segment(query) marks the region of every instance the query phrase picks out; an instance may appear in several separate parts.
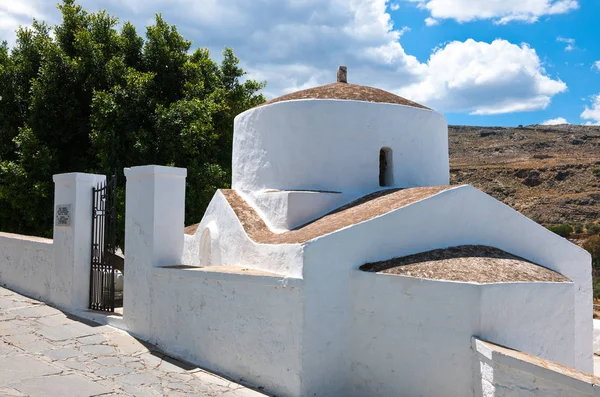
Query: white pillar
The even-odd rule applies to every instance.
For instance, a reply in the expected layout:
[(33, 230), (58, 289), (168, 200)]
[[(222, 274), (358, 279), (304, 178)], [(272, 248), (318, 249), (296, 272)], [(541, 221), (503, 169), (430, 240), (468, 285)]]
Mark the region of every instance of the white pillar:
[(105, 181), (106, 177), (102, 175), (79, 173), (54, 174), (53, 179), (55, 184), (54, 207), (54, 228), (53, 234), (54, 262), (53, 277), (50, 288), (50, 301), (60, 307), (73, 311), (86, 310), (89, 304), (89, 298), (91, 259), (92, 219), (92, 188)]
[(124, 295), (124, 315), (128, 330), (134, 334), (147, 339), (151, 337), (150, 332), (152, 320), (150, 288), (152, 281), (152, 268), (160, 266), (179, 265), (182, 259), (184, 239), (185, 187), (187, 169), (153, 165), (126, 168), (124, 172), (127, 180), (126, 189), (125, 256)]

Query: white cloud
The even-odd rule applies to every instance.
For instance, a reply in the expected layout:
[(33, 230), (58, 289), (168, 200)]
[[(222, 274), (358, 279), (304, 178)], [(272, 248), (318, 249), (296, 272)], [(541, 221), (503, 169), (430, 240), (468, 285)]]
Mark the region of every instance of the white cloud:
[(592, 120), (587, 122), (586, 121), (586, 125), (600, 125), (600, 94), (592, 96), (592, 103), (591, 107), (586, 106), (584, 111), (580, 115), (581, 118), (587, 120)]
[[(31, 25), (33, 18), (42, 20), (47, 17), (48, 4), (41, 0), (20, 0), (16, 1), (4, 0), (0, 2), (0, 41), (6, 40), (12, 43), (16, 39), (15, 30), (21, 25), (26, 26)], [(50, 9), (55, 6), (53, 3)]]
[(598, 71), (600, 71), (600, 60), (595, 62), (594, 63), (592, 67), (593, 68), (594, 68)]
[(571, 51), (575, 49), (575, 39), (571, 38), (564, 38), (559, 36), (557, 39), (558, 42), (566, 43), (568, 45), (566, 45), (564, 50), (567, 51)]
[(427, 26), (433, 26), (439, 24), (439, 21), (436, 19), (429, 17), (425, 19), (425, 22)]
[(401, 93), (414, 100), (424, 102), (434, 107), (448, 111), (469, 112), (473, 114), (496, 114), (523, 111), (532, 111), (546, 108), (554, 95), (565, 91), (567, 87), (565, 83), (547, 76), (535, 51), (525, 44), (519, 46), (504, 40), (496, 40), (491, 43), (479, 42), (470, 39), (464, 42), (452, 42), (434, 52), (428, 61), (426, 71), (422, 76), (422, 80), (400, 90)]
[(568, 122), (565, 118), (561, 117), (557, 117), (557, 118), (547, 120), (541, 123), (541, 125), (555, 125), (568, 124)]
[(269, 82), (264, 94), (269, 98), (296, 90), (335, 81), (337, 65), (346, 65), (349, 69), (348, 82), (379, 87), (405, 96), (441, 111), (457, 111), (478, 114), (491, 114), (542, 109), (550, 103), (552, 96), (567, 89), (563, 82), (547, 76), (535, 51), (526, 45), (518, 46), (502, 40), (487, 43), (473, 41), (444, 43), (434, 50), (429, 60), (424, 63), (404, 51), (401, 41), (414, 39), (407, 28), (395, 28), (389, 14), (390, 4), (389, 0), (228, 0), (226, 4), (218, 0), (206, 0), (199, 2), (191, 0), (81, 0), (84, 7), (91, 11), (105, 8), (123, 20), (131, 20), (142, 34), (155, 13), (160, 11), (168, 22), (177, 25), (180, 32), (193, 42), (193, 46), (208, 47), (216, 58), (224, 46), (230, 46), (241, 59), (243, 68), (249, 72), (249, 77)]
[(432, 18), (439, 19), (453, 19), (459, 22), (465, 22), (484, 19), (493, 19), (496, 23), (503, 24), (513, 21), (535, 22), (542, 16), (566, 13), (579, 7), (578, 0), (407, 0), (418, 3), (419, 7), (428, 10)]
[(399, 10), (400, 6), (398, 3), (392, 3), (390, 6), (390, 8), (392, 11), (396, 11)]

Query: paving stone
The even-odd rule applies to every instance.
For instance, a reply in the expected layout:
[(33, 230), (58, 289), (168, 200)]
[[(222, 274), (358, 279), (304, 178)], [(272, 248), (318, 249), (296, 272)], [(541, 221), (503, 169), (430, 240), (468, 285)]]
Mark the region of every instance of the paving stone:
[(16, 316), (24, 318), (39, 318), (51, 316), (63, 313), (58, 310), (46, 305), (40, 305), (36, 306), (26, 307), (12, 311)]
[(104, 366), (112, 366), (121, 365), (121, 362), (120, 357), (106, 356), (102, 356), (104, 357), (99, 357), (93, 361)]
[(1, 396), (12, 397), (26, 397), (26, 395), (13, 388), (0, 388), (0, 394)]
[(61, 313), (62, 314), (58, 314), (50, 316), (38, 318), (39, 319), (35, 320), (43, 325), (49, 326), (51, 327), (70, 323), (73, 320), (71, 320), (65, 315)]
[(154, 347), (143, 343), (125, 333), (106, 326), (94, 326), (85, 321), (70, 317), (48, 306), (0, 288), (0, 298), (2, 302), (0, 309), (0, 395), (9, 397), (38, 396), (62, 397), (76, 396), (131, 397), (158, 396), (181, 397), (252, 396), (261, 394), (239, 394), (247, 390), (239, 385), (164, 355)]
[(108, 356), (116, 354), (115, 348), (113, 346), (105, 345), (85, 345), (80, 348), (83, 352), (97, 356)]
[(94, 396), (111, 392), (111, 390), (106, 387), (81, 376), (71, 374), (62, 376), (51, 376), (32, 379), (14, 386), (18, 390), (26, 394), (30, 397), (62, 396), (66, 397), (71, 396), (75, 397)]
[(165, 395), (162, 389), (162, 386), (156, 385), (145, 385), (141, 386), (131, 385), (124, 385), (123, 388), (126, 392), (131, 394), (137, 397), (156, 397), (161, 396), (161, 397)]
[(258, 392), (247, 388), (238, 388), (240, 389), (233, 390), (220, 395), (219, 397), (264, 397), (264, 394)]
[(81, 352), (76, 349), (72, 348), (58, 348), (60, 349), (51, 350), (44, 352), (44, 355), (54, 360), (65, 360), (72, 357), (76, 357), (82, 354)]
[(164, 354), (150, 353), (145, 353), (138, 356), (144, 365), (149, 368), (158, 368), (162, 363)]
[(127, 385), (132, 385), (136, 386), (150, 384), (160, 384), (162, 383), (160, 379), (156, 377), (146, 373), (142, 372), (143, 373), (136, 373), (122, 376), (117, 378), (117, 382)]
[(232, 382), (228, 380), (209, 373), (205, 371), (200, 371), (193, 374), (196, 378), (202, 382), (207, 384), (220, 386), (225, 387), (229, 387)]
[(120, 354), (129, 355), (134, 355), (149, 351), (140, 341), (123, 332), (116, 332), (107, 336), (107, 343), (111, 345), (116, 346)]
[(26, 332), (22, 332), (14, 334), (3, 336), (3, 340), (9, 343), (19, 347), (26, 346), (31, 343), (40, 339), (39, 336), (32, 333)]
[(0, 309), (11, 309), (23, 307), (27, 307), (29, 305), (25, 302), (19, 301), (4, 297), (0, 297)]
[(145, 368), (143, 364), (140, 362), (128, 362), (124, 364), (126, 365), (125, 366), (129, 367), (127, 368), (131, 368), (138, 369)]
[(77, 339), (77, 341), (84, 345), (96, 345), (101, 344), (106, 342), (106, 338), (104, 335), (100, 334), (95, 334), (97, 335), (93, 335), (82, 337)]
[(66, 361), (59, 361), (55, 362), (55, 364), (60, 365), (72, 370), (81, 371), (85, 373), (89, 372), (89, 368), (88, 367), (85, 363), (76, 361), (64, 360)]
[(13, 355), (21, 354), (22, 351), (16, 347), (7, 343), (3, 341), (0, 341), (0, 356)]
[(170, 390), (175, 391), (179, 391), (185, 393), (189, 393), (193, 392), (193, 391), (191, 387), (185, 383), (181, 382), (177, 382), (175, 383), (171, 383), (167, 384), (167, 388)]
[(100, 333), (104, 330), (106, 326), (92, 326), (82, 323), (73, 321), (73, 322), (67, 324), (51, 327), (53, 326), (47, 326), (40, 329), (39, 334), (53, 341), (62, 341)]
[(167, 372), (172, 372), (183, 373), (192, 369), (196, 368), (187, 363), (168, 357), (164, 356), (158, 368), (159, 370)]
[(21, 355), (0, 358), (0, 368), (3, 368), (0, 372), (0, 386), (4, 387), (15, 381), (21, 381), (31, 379), (36, 377), (45, 376), (62, 372), (61, 369), (38, 360), (33, 357)]
[(54, 346), (50, 343), (46, 341), (41, 339), (38, 339), (31, 342), (27, 342), (19, 344), (19, 347), (23, 349), (27, 350), (28, 353), (40, 353), (44, 351), (46, 351), (53, 348)]
[(122, 375), (129, 374), (135, 371), (135, 369), (130, 368), (123, 366), (106, 366), (98, 369), (94, 371), (94, 374), (101, 377), (114, 377)]

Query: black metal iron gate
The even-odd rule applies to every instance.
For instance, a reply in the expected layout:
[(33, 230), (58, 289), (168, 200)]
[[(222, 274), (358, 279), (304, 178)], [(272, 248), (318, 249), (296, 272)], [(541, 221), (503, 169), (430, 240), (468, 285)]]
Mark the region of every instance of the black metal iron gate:
[(90, 291), (89, 308), (93, 310), (114, 312), (115, 304), (114, 271), (114, 263), (116, 244), (116, 191), (117, 181), (116, 174), (112, 174), (106, 182), (100, 183), (92, 190), (93, 197), (92, 204), (92, 245), (90, 283)]

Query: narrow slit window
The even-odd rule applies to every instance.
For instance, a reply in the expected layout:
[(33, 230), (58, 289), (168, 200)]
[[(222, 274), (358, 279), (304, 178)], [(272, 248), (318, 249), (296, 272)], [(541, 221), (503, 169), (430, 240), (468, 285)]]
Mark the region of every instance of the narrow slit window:
[(384, 147), (380, 150), (379, 159), (379, 184), (381, 187), (392, 186), (394, 182), (393, 177), (393, 164), (392, 149), (388, 147)]

